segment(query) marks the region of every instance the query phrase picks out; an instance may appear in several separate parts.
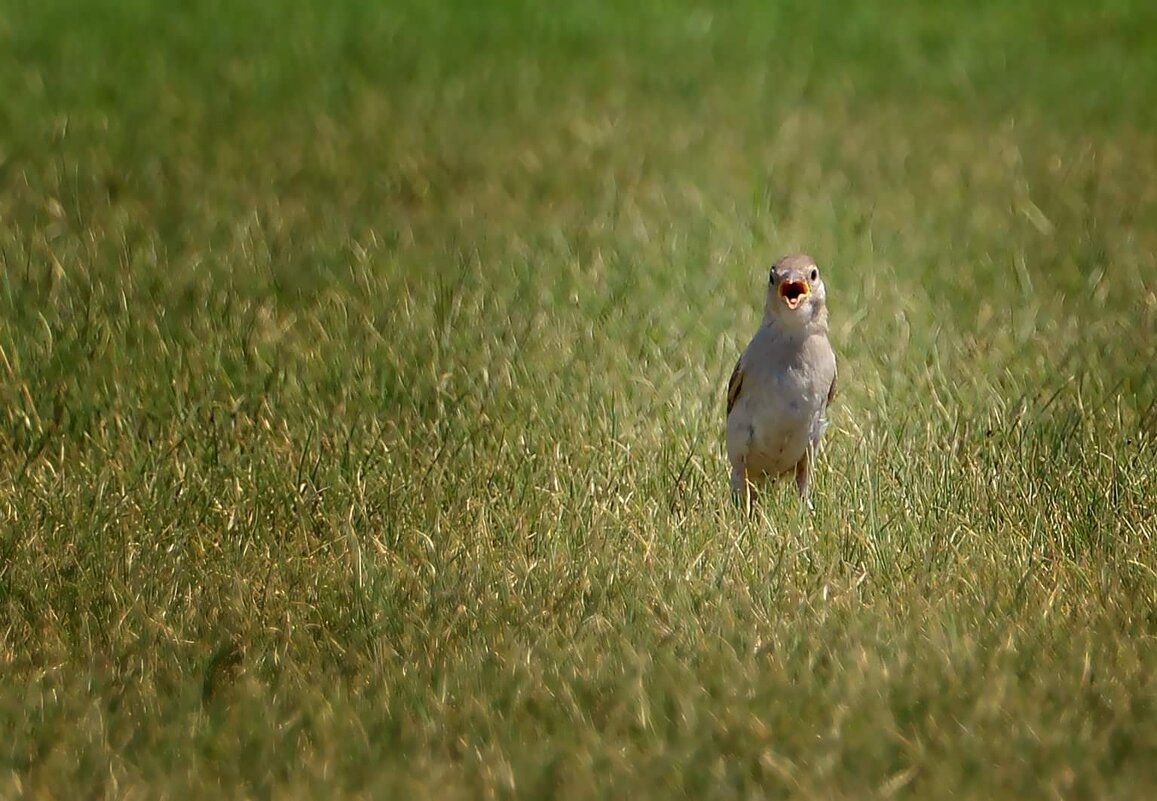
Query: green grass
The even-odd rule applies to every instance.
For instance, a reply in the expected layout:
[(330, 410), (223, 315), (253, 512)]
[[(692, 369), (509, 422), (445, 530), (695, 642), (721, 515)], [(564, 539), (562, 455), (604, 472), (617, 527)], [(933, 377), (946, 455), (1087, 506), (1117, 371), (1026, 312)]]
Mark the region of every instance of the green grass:
[[(1157, 16), (1147, 2), (926, 4), (614, 2), (197, 2), (2, 0), (0, 17), (0, 797), (460, 797), (1143, 798), (1157, 793)], [(722, 443), (722, 387), (758, 318), (767, 265), (803, 248), (825, 267), (842, 387), (810, 517), (784, 487), (751, 522), (731, 506)]]

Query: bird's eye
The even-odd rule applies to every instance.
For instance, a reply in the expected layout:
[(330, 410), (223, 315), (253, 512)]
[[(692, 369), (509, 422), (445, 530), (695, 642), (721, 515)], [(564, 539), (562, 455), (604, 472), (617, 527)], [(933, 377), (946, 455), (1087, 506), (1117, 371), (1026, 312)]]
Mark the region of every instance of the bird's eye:
[(774, 285), (776, 282), (776, 272), (774, 268), (769, 272), (769, 284)]
[(814, 283), (814, 282), (818, 280), (818, 269), (813, 267), (810, 273), (810, 281)]

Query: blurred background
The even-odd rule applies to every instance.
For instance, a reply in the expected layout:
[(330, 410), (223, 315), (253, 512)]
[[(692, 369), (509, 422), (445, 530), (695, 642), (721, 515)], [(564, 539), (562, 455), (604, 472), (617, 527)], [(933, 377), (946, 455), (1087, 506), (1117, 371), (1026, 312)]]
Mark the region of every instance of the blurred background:
[[(1157, 76), (1157, 15), (1144, 3), (982, 3), (966, 11), (937, 3), (888, 2), (867, 8), (841, 3), (598, 3), (560, 9), (535, 3), (195, 3), (178, 10), (148, 2), (98, 2), (8, 3), (3, 18), (3, 240), (10, 348), (34, 348), (10, 327), (71, 302), (164, 305), (168, 312), (124, 322), (179, 340), (201, 326), (248, 325), (254, 360), (324, 374), (326, 348), (367, 352), (365, 327), (327, 307), (326, 292), (355, 299), (380, 333), (393, 332), (394, 372), (427, 358), (428, 336), (406, 336), (452, 308), (530, 351), (544, 368), (568, 356), (589, 366), (592, 376), (658, 361), (650, 380), (702, 403), (754, 322), (769, 260), (789, 250), (809, 250), (832, 274), (837, 336), (876, 406), (936, 388), (990, 404), (1074, 378), (1136, 394), (1144, 389), (1154, 321), (1152, 87)], [(468, 330), (464, 367), (490, 363)], [(230, 380), (244, 384), (255, 371), (225, 367)], [(62, 363), (65, 384), (82, 378)]]

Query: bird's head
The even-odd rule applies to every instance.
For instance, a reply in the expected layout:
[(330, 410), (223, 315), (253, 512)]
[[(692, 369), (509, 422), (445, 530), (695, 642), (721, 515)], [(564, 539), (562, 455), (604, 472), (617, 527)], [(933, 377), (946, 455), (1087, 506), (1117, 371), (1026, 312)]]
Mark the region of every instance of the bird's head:
[(774, 263), (770, 272), (767, 298), (764, 317), (765, 322), (776, 320), (783, 321), (787, 325), (803, 327), (811, 323), (826, 324), (826, 292), (818, 267), (810, 256), (802, 254), (784, 256)]

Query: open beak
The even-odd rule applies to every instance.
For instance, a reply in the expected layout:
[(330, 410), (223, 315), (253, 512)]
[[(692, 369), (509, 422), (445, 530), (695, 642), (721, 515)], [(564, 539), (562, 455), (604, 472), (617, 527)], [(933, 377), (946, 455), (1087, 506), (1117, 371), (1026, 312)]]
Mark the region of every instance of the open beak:
[(781, 299), (790, 309), (794, 310), (798, 308), (808, 296), (811, 290), (807, 283), (801, 280), (785, 280), (779, 286), (778, 292)]

